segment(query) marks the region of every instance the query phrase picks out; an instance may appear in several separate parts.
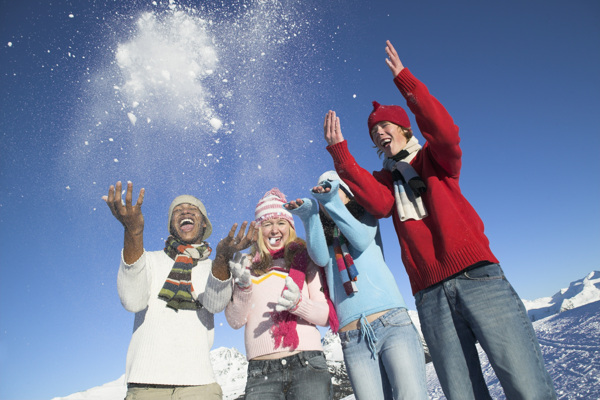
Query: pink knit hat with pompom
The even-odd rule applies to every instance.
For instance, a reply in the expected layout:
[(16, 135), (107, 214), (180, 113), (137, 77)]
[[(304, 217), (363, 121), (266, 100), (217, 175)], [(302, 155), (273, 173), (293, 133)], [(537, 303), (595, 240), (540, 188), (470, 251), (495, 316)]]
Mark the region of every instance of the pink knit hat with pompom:
[(282, 206), (287, 203), (285, 195), (280, 192), (278, 188), (274, 188), (269, 190), (258, 203), (255, 210), (255, 220), (258, 226), (264, 221), (272, 219), (279, 218), (287, 220), (295, 230), (294, 220), (292, 214)]

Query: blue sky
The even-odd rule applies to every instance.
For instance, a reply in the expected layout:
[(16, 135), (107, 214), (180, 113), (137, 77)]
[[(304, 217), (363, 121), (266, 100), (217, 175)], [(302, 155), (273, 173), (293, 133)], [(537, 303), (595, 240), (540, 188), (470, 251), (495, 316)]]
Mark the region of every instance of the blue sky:
[[(209, 241), (215, 246), (233, 223), (252, 218), (257, 200), (275, 185), (291, 198), (306, 196), (322, 172), (333, 167), (322, 136), (323, 117), (330, 108), (337, 111), (351, 151), (367, 170), (379, 169), (381, 164), (367, 136), (366, 120), (373, 101), (405, 105), (384, 62), (385, 39), (392, 40), (403, 62), (447, 108), (460, 128), (463, 156), (462, 190), (483, 218), (491, 246), (518, 293), (527, 300), (549, 295), (600, 266), (600, 128), (596, 120), (600, 104), (600, 24), (600, 6), (597, 1), (414, 2), (394, 1), (252, 1), (154, 2), (1, 1), (0, 12), (0, 236), (0, 398), (38, 400), (66, 395), (111, 381), (122, 375), (134, 317), (121, 307), (115, 288), (123, 230), (100, 199), (117, 180), (133, 181), (135, 190), (145, 186), (146, 250), (162, 249), (166, 233), (168, 203), (178, 194), (191, 193), (204, 200), (215, 231)], [(390, 219), (381, 222), (386, 258), (411, 310), (415, 308)], [(216, 316), (216, 345), (244, 349), (242, 331), (232, 331), (222, 314)]]

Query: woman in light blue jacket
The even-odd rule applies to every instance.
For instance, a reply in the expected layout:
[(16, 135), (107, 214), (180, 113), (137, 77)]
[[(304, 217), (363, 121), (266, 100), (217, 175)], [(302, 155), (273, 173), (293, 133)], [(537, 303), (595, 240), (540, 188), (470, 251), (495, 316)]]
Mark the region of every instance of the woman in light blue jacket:
[(347, 370), (356, 399), (427, 399), (424, 352), (419, 336), (407, 312), (405, 303), (392, 274), (384, 260), (377, 220), (358, 204), (347, 186), (334, 171), (328, 171), (319, 178), (319, 184), (312, 189), (311, 194), (317, 201), (305, 198), (287, 203), (285, 208), (298, 215), (304, 224), (309, 255), (316, 264), (325, 268), (327, 287), (339, 320), (339, 331)]

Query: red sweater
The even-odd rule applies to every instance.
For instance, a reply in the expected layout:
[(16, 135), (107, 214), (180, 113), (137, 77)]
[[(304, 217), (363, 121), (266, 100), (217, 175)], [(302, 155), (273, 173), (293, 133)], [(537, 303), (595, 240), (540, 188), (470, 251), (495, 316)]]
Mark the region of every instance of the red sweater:
[(476, 211), (460, 192), (459, 181), (462, 154), (459, 144), (458, 128), (444, 107), (429, 92), (426, 86), (412, 75), (405, 67), (393, 81), (406, 99), (408, 106), (415, 116), (420, 130), (427, 142), (410, 163), (427, 185), (427, 191), (421, 196), (429, 215), (425, 219), (401, 222), (395, 204), (392, 173), (384, 169), (371, 173), (360, 167), (348, 150), (346, 141), (326, 147), (333, 158), (337, 172), (348, 185), (359, 203), (369, 212), (378, 218), (393, 216), (394, 226), (400, 242), (402, 259), (410, 280), (413, 294), (437, 283), (481, 261), (498, 262), (489, 247), (489, 241), (484, 233), (484, 225)]

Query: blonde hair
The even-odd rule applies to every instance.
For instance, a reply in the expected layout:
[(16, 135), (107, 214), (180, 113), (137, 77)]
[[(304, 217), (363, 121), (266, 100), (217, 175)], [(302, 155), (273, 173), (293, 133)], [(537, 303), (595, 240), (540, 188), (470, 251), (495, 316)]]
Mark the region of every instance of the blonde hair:
[[(258, 241), (251, 246), (251, 254), (256, 255), (258, 252), (260, 260), (253, 263), (251, 268), (253, 275), (258, 276), (265, 274), (271, 266), (272, 262), (272, 256), (265, 243), (265, 240), (262, 231), (259, 226), (258, 233)], [(290, 226), (289, 235), (284, 245), (285, 250), (286, 266), (289, 267), (291, 260), (287, 261), (288, 255), (288, 245), (295, 241), (299, 241), (304, 244), (303, 240), (298, 238), (294, 227), (288, 221), (284, 219)]]

